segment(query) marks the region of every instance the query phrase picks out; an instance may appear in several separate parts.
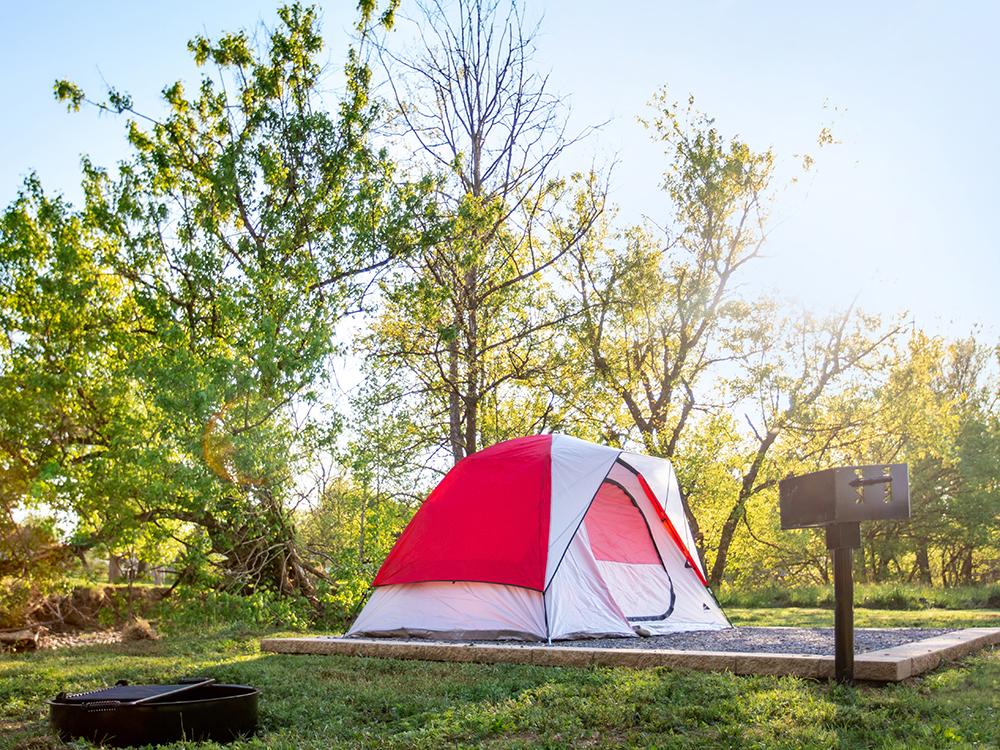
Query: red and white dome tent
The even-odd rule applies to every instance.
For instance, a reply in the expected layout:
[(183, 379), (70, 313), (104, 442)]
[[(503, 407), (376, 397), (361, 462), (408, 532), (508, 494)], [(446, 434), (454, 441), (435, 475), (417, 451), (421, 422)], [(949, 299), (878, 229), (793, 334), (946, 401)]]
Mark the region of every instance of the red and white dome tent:
[(537, 435), (503, 442), (461, 460), (431, 493), (398, 540), (374, 580), (374, 592), (349, 631), (348, 636), (393, 636), (474, 639), (512, 638), (538, 640), (655, 634), (731, 627), (711, 593), (683, 510), (674, 471), (669, 461), (626, 452), (561, 435)]

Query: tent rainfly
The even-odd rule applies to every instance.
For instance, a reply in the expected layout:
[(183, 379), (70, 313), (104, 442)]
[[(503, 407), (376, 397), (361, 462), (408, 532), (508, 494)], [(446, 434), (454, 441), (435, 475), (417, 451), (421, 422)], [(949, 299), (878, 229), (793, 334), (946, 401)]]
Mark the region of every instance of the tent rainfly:
[(561, 435), (536, 435), (499, 443), (460, 461), (431, 493), (397, 541), (374, 580), (374, 592), (347, 634), (353, 636), (544, 640), (646, 635), (731, 627), (711, 593), (682, 506), (675, 476), (670, 461), (626, 452)]

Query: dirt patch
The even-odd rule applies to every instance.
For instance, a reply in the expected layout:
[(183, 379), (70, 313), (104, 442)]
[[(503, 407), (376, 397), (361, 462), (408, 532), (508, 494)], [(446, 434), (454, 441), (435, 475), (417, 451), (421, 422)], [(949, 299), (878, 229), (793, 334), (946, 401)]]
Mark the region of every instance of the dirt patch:
[(83, 646), (104, 645), (122, 642), (122, 633), (116, 630), (103, 630), (99, 631), (71, 633), (50, 634), (40, 639), (39, 648), (44, 649), (75, 648)]
[(78, 586), (68, 593), (45, 596), (27, 609), (27, 614), (19, 615), (13, 627), (0, 630), (0, 651), (30, 651), (42, 648), (56, 648), (119, 642), (123, 639), (117, 631), (120, 627), (128, 630), (128, 640), (156, 640), (155, 631), (145, 619), (171, 591), (165, 587), (132, 586), (108, 586), (100, 587)]

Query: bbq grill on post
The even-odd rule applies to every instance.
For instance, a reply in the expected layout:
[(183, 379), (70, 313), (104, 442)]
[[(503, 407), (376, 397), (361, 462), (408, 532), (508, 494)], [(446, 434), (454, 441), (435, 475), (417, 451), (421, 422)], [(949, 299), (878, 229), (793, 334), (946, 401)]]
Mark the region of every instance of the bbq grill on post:
[(853, 679), (853, 583), (852, 572), (853, 550), (860, 547), (860, 521), (901, 519), (910, 517), (907, 464), (886, 464), (834, 468), (782, 480), (779, 486), (779, 498), (782, 530), (825, 526), (827, 547), (831, 552), (834, 570), (835, 608), (835, 678), (842, 683)]

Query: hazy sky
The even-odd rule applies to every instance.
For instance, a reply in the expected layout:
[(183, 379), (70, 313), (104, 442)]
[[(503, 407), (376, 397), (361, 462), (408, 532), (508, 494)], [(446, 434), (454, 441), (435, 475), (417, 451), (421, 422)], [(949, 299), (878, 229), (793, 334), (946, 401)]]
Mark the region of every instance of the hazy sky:
[[(529, 13), (544, 13), (537, 62), (556, 90), (570, 97), (576, 127), (611, 120), (596, 138), (578, 147), (563, 164), (566, 171), (616, 159), (612, 194), (622, 221), (634, 222), (664, 211), (658, 184), (666, 161), (636, 120), (654, 91), (665, 84), (678, 99), (691, 94), (725, 133), (738, 134), (756, 148), (773, 147), (782, 165), (780, 179), (786, 182), (803, 151), (819, 158), (811, 175), (782, 193), (775, 205), (767, 260), (759, 264), (748, 284), (819, 309), (842, 307), (858, 296), (862, 307), (884, 313), (909, 310), (916, 322), (934, 332), (960, 335), (981, 324), (991, 338), (1000, 335), (1000, 244), (997, 240), (1000, 192), (1000, 100), (999, 3), (864, 2), (816, 3), (677, 2), (621, 3), (564, 0), (528, 4)], [(36, 2), (5, 8), (0, 33), (0, 94), (6, 110), (0, 122), (0, 202), (11, 200), (23, 175), (36, 169), (47, 188), (78, 197), (78, 159), (85, 153), (106, 166), (125, 155), (121, 121), (91, 112), (70, 115), (51, 98), (52, 80), (67, 76), (97, 95), (107, 82), (134, 95), (138, 107), (156, 113), (158, 92), (167, 82), (196, 76), (184, 43), (193, 35), (273, 22), (276, 4), (254, 0), (195, 2)], [(354, 2), (322, 3), (330, 63), (340, 64), (354, 12)], [(814, 139), (823, 125), (830, 125), (840, 144), (818, 151)]]

